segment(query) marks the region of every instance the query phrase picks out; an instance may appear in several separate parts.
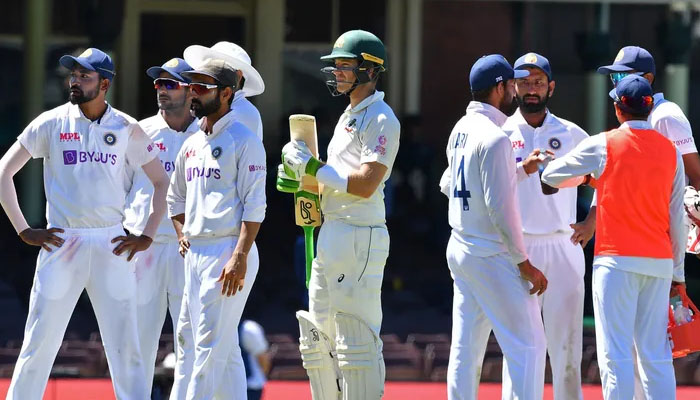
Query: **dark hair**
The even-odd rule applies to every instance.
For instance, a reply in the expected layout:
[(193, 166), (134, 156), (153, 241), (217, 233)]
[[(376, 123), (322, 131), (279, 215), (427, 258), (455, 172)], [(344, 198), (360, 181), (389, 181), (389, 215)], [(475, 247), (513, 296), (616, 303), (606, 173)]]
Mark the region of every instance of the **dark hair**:
[(240, 90), (243, 89), (243, 88), (245, 84), (245, 77), (241, 76), (238, 86), (239, 91)]
[(474, 91), (471, 92), (472, 96), (472, 100), (482, 102), (487, 102), (490, 96), (492, 91), (500, 84), (503, 82), (501, 82), (497, 83), (497, 84), (482, 90)]

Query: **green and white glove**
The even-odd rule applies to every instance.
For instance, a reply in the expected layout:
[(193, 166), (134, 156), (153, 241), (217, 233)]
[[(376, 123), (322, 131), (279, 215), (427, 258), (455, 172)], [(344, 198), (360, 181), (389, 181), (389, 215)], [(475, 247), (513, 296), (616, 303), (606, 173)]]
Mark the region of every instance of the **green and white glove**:
[(285, 172), (285, 168), (283, 164), (278, 164), (278, 172), (276, 182), (276, 187), (278, 191), (286, 193), (296, 193), (300, 188), (300, 179), (296, 179), (290, 176)]
[(319, 160), (314, 157), (309, 149), (304, 142), (292, 140), (282, 148), (282, 161), (284, 170), (287, 176), (293, 179), (300, 179), (303, 175), (307, 174), (312, 176), (316, 176), (316, 172), (324, 165)]

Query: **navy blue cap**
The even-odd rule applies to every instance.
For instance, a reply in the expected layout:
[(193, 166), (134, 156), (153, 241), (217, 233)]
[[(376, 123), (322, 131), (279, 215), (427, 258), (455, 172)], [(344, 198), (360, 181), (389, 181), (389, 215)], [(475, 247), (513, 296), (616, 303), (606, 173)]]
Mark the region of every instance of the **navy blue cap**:
[(194, 70), (184, 59), (180, 58), (173, 58), (159, 67), (155, 66), (148, 69), (145, 73), (150, 77), (154, 79), (159, 78), (162, 72), (166, 72), (173, 76), (177, 80), (182, 82), (189, 83), (191, 80), (181, 75), (182, 72)]
[(547, 76), (549, 80), (552, 80), (552, 73), (550, 64), (548, 59), (545, 57), (533, 52), (531, 52), (522, 56), (515, 61), (514, 66), (514, 70), (524, 70), (528, 67), (534, 67), (539, 69), (543, 71)]
[(77, 57), (70, 55), (64, 55), (59, 59), (59, 63), (66, 68), (71, 69), (75, 66), (76, 63), (89, 70), (97, 72), (101, 77), (112, 80), (116, 73), (111, 57), (102, 51), (95, 48), (89, 48)]
[(648, 80), (643, 77), (636, 75), (629, 75), (620, 80), (616, 87), (609, 92), (609, 95), (623, 111), (634, 114), (644, 114), (649, 112), (653, 107), (653, 91), (651, 85)]
[(494, 54), (480, 57), (474, 64), (471, 69), (469, 77), (470, 87), (472, 92), (483, 90), (493, 86), (500, 82), (512, 79), (522, 78), (528, 76), (529, 72), (525, 70), (520, 70), (514, 71), (509, 62), (501, 54)]
[(650, 53), (643, 48), (636, 46), (626, 46), (619, 51), (612, 65), (604, 66), (598, 68), (597, 72), (601, 74), (608, 74), (616, 72), (622, 72), (635, 71), (645, 73), (651, 73), (656, 75), (654, 59)]

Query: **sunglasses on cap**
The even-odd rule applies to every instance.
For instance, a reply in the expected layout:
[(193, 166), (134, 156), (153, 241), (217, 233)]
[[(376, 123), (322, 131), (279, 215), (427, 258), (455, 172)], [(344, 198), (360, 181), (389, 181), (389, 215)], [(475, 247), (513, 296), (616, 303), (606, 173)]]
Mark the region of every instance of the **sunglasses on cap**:
[(179, 89), (182, 87), (186, 87), (189, 85), (186, 83), (167, 78), (158, 78), (153, 81), (155, 90), (159, 90), (160, 88), (164, 88), (167, 90), (174, 90)]
[(653, 96), (644, 96), (639, 99), (634, 99), (624, 95), (620, 97), (616, 95), (614, 101), (619, 104), (622, 104), (633, 109), (651, 109), (653, 102)]
[(631, 74), (641, 76), (644, 74), (641, 72), (615, 72), (610, 74), (610, 78), (614, 86), (618, 86), (616, 85), (625, 77)]
[(197, 83), (190, 83), (189, 85), (191, 90), (197, 94), (198, 95), (203, 95), (216, 88), (223, 87), (223, 86), (217, 84)]

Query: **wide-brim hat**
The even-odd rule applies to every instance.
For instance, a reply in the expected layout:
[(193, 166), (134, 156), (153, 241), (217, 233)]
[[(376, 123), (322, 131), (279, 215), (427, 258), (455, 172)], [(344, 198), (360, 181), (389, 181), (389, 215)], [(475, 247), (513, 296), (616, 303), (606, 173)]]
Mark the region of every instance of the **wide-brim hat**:
[(224, 61), (234, 68), (241, 71), (245, 81), (245, 85), (241, 90), (245, 97), (251, 97), (263, 93), (265, 89), (264, 81), (258, 71), (252, 66), (250, 58), (246, 52), (239, 46), (233, 43), (223, 41), (215, 44), (211, 48), (199, 45), (192, 45), (186, 48), (183, 55), (186, 62), (196, 70), (209, 59), (218, 59)]

